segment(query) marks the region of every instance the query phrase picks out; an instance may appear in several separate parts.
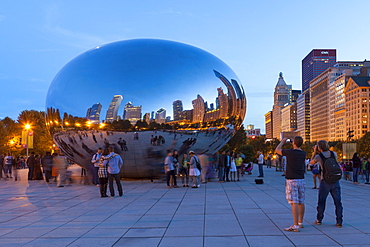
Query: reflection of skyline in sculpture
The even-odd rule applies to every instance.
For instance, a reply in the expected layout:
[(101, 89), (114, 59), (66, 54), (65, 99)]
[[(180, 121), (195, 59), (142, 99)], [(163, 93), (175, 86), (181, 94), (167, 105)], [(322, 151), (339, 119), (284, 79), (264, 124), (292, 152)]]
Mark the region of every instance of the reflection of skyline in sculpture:
[(115, 95), (112, 100), (106, 114), (106, 122), (112, 122), (116, 120), (119, 120), (118, 111), (121, 103), (123, 99), (122, 95)]
[(99, 103), (95, 103), (91, 108), (88, 108), (86, 116), (87, 120), (88, 119), (94, 124), (99, 124), (100, 122), (100, 114), (102, 107), (103, 106)]
[(130, 102), (127, 102), (124, 108), (123, 119), (125, 120), (129, 120), (132, 125), (135, 125), (137, 122), (142, 120), (141, 117), (141, 112), (142, 106), (132, 106), (134, 105)]
[[(167, 150), (177, 149), (180, 154), (193, 150), (199, 154), (214, 154), (233, 136), (243, 122), (246, 106), (246, 101), (244, 92), (235, 73), (221, 60), (209, 53), (198, 48), (177, 42), (158, 40), (144, 39), (117, 42), (101, 46), (81, 54), (63, 67), (51, 83), (47, 96), (47, 124), (56, 144), (69, 158), (82, 167), (89, 169), (92, 154), (99, 148), (113, 147), (124, 160), (124, 166), (121, 173), (122, 177), (139, 178), (159, 175), (163, 166), (163, 161)], [(118, 142), (119, 138), (127, 143), (123, 149)], [(172, 115), (172, 120), (165, 114)], [(70, 96), (66, 101), (65, 94)], [(126, 100), (124, 105), (122, 99)]]

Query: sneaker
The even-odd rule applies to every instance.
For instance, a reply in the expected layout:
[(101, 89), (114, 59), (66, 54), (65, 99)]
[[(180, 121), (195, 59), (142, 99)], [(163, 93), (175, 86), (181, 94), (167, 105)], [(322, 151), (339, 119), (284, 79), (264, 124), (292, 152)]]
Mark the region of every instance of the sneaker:
[(303, 223), (298, 223), (299, 228), (304, 228)]
[(336, 225), (339, 229), (340, 228), (342, 227), (342, 223), (336, 223)]
[(311, 189), (316, 189), (316, 187), (314, 187)]
[(295, 226), (293, 225), (288, 228), (284, 228), (285, 231), (298, 232), (300, 231), (298, 226)]
[(321, 221), (317, 220), (315, 222), (316, 225), (321, 225), (323, 223)]

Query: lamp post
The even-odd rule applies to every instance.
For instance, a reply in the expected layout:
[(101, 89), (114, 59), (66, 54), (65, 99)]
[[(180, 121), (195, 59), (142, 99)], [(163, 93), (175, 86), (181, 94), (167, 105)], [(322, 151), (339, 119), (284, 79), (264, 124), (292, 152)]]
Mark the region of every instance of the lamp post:
[(26, 124), (25, 127), (26, 131), (27, 129), (26, 142), (26, 158), (28, 158), (29, 148), (28, 146), (29, 142), (28, 144), (29, 138), (29, 131), (31, 127), (31, 126), (30, 124)]

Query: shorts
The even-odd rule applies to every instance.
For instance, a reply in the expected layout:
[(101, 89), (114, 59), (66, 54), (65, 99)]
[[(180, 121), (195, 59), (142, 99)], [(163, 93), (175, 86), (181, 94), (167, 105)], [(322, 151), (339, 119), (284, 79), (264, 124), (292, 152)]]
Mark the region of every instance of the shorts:
[(289, 204), (296, 203), (303, 204), (305, 199), (305, 194), (306, 184), (304, 179), (287, 179), (286, 182), (286, 191), (285, 189), (286, 194), (286, 198)]

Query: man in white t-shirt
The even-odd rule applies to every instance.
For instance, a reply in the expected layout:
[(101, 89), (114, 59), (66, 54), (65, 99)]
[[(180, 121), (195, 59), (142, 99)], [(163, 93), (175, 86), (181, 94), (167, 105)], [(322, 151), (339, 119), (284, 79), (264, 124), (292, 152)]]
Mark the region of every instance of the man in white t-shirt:
[(257, 157), (258, 155), (257, 159), (259, 171), (259, 176), (257, 177), (264, 177), (263, 169), (264, 159), (264, 155), (259, 151), (258, 150)]

